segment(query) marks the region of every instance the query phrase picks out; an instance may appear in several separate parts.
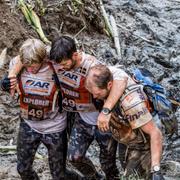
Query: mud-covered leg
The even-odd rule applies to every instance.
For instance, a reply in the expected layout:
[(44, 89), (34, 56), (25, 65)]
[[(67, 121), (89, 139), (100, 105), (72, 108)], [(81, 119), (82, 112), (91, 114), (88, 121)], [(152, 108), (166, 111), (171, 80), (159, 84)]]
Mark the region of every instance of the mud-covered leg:
[(36, 151), (40, 143), (40, 137), (41, 135), (32, 130), (23, 120), (20, 124), (19, 132), (18, 136), (17, 149), (17, 170), (20, 175), (22, 180), (39, 180), (38, 176), (32, 167), (33, 162)]
[(50, 169), (53, 180), (56, 180), (65, 179), (66, 158), (67, 145), (67, 141), (66, 130), (62, 131), (64, 132), (53, 133), (51, 134), (47, 134), (43, 135), (42, 142), (44, 143), (48, 150), (48, 154), (49, 164)]
[(126, 154), (127, 146), (123, 144), (119, 143), (118, 144), (118, 150), (119, 158), (121, 165), (121, 166), (124, 170), (126, 166), (126, 160), (125, 157), (126, 159)]
[(149, 179), (151, 166), (151, 159), (150, 150), (145, 150), (141, 149), (137, 150), (129, 149), (128, 152), (127, 160), (127, 164), (124, 175), (127, 177), (129, 177), (131, 176), (135, 178), (140, 178)]
[(100, 132), (97, 128), (96, 133), (96, 138), (100, 147), (100, 161), (102, 169), (106, 175), (106, 179), (109, 180), (119, 179), (119, 172), (116, 165), (116, 158), (117, 142), (111, 137), (111, 133), (104, 133)]
[(76, 118), (76, 120), (72, 130), (69, 144), (68, 151), (68, 159), (70, 163), (74, 166), (88, 179), (93, 179), (97, 172), (91, 160), (86, 157), (85, 156), (87, 150), (89, 146), (92, 142), (94, 138), (94, 128), (95, 126), (90, 125), (81, 120), (79, 115), (77, 115)]

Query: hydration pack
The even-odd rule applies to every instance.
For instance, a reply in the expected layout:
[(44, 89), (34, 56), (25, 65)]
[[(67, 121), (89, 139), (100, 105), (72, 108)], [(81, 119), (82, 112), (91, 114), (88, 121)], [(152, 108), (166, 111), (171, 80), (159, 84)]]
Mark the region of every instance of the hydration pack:
[(172, 106), (171, 102), (168, 98), (167, 93), (164, 87), (159, 84), (153, 82), (149, 75), (150, 75), (147, 70), (141, 69), (135, 69), (133, 72), (133, 79), (138, 83), (142, 84), (143, 86), (144, 91), (148, 97), (149, 101), (152, 103), (153, 107), (153, 109), (154, 113), (158, 113), (158, 115), (160, 115), (164, 113), (171, 113), (172, 111)]
[(152, 107), (152, 115), (158, 114), (159, 118), (164, 126), (165, 126), (165, 132), (168, 134), (174, 134), (175, 131), (176, 133), (177, 125), (177, 121), (174, 115), (173, 110), (172, 104), (168, 97), (166, 89), (161, 85), (154, 82), (153, 82), (152, 78), (153, 76), (148, 70), (139, 68), (140, 69), (136, 68), (133, 72), (132, 76), (134, 80), (135, 80), (137, 84), (141, 84), (143, 85), (143, 89), (147, 96), (150, 103)]

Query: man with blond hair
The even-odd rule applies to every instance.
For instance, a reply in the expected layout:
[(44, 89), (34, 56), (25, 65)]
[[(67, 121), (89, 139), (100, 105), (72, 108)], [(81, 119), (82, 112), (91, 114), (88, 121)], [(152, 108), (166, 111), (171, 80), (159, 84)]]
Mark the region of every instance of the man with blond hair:
[(39, 178), (37, 174), (33, 169), (32, 166), (34, 159), (38, 146), (42, 143), (47, 147), (48, 151), (48, 155), (50, 171), (52, 176), (53, 180), (59, 180), (65, 178), (65, 170), (67, 145), (66, 130), (66, 112), (59, 112), (59, 108), (57, 96), (59, 89), (54, 79), (54, 70), (51, 64), (45, 61), (46, 55), (46, 47), (40, 40), (36, 39), (27, 39), (23, 44), (20, 49), (20, 55), (14, 58), (10, 63), (10, 68), (20, 60), (24, 64), (23, 68), (19, 74), (18, 80), (15, 78), (6, 78), (2, 80), (1, 85), (2, 89), (10, 91), (10, 87), (9, 82), (12, 84), (10, 85), (18, 83), (20, 91), (20, 124), (17, 143), (17, 169), (22, 179), (23, 180), (38, 180)]

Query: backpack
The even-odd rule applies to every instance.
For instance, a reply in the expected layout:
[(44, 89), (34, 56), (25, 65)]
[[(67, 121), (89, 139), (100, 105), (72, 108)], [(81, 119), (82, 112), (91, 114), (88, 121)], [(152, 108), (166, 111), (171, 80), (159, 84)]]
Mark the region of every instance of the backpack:
[(167, 134), (171, 134), (171, 135), (175, 133), (177, 134), (177, 121), (173, 113), (173, 108), (172, 103), (168, 97), (168, 95), (166, 89), (161, 85), (154, 82), (153, 82), (152, 78), (153, 76), (148, 70), (140, 68), (137, 68), (133, 70), (132, 77), (135, 80), (137, 84), (139, 84), (143, 85), (143, 89), (146, 94), (151, 105), (153, 111), (151, 112), (153, 116), (157, 114), (162, 123), (165, 127), (165, 131)]

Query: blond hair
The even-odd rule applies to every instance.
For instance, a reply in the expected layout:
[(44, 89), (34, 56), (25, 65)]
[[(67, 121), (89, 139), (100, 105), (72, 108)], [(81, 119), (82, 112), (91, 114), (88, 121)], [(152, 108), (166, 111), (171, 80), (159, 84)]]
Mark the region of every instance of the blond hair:
[(27, 39), (23, 44), (20, 49), (20, 58), (22, 63), (25, 64), (39, 63), (43, 62), (44, 58), (45, 60), (46, 54), (46, 48), (45, 44), (41, 41), (37, 39)]

